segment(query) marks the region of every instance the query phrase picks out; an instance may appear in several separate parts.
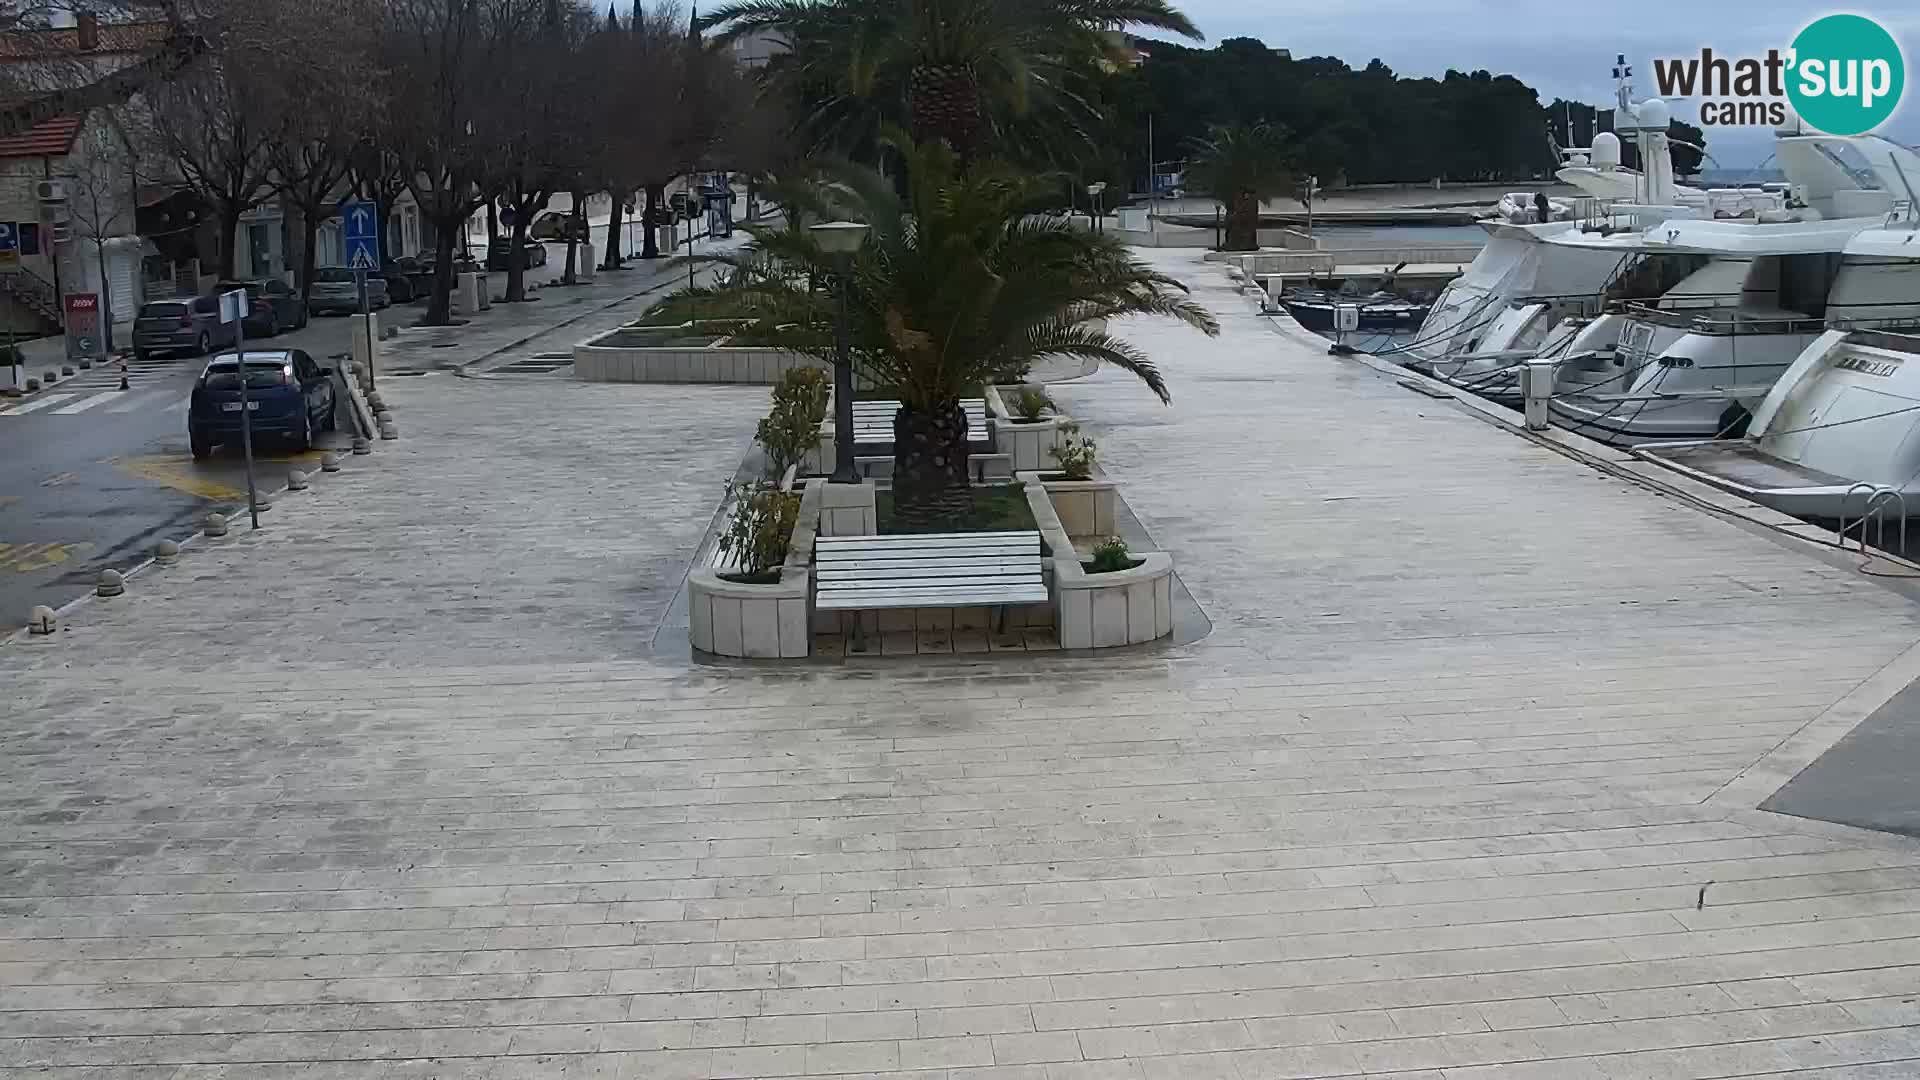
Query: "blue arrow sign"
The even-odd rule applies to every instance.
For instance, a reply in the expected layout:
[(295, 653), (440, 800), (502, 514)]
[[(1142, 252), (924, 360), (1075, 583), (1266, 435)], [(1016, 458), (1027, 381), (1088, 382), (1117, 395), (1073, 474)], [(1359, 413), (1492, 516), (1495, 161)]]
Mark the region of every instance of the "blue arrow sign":
[(341, 203), (341, 212), (344, 229), (344, 256), (349, 267), (358, 270), (378, 270), (381, 264), (377, 207), (371, 202), (360, 199)]

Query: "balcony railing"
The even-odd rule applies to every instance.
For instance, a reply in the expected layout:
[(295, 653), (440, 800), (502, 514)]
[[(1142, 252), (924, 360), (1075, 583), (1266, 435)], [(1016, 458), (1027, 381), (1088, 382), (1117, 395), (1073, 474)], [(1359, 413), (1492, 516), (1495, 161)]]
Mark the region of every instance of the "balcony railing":
[(1826, 319), (1805, 316), (1756, 316), (1735, 312), (1723, 317), (1660, 309), (1641, 304), (1626, 304), (1623, 309), (1625, 314), (1636, 321), (1689, 333), (1718, 336), (1754, 336), (1792, 334), (1817, 334), (1827, 329)]

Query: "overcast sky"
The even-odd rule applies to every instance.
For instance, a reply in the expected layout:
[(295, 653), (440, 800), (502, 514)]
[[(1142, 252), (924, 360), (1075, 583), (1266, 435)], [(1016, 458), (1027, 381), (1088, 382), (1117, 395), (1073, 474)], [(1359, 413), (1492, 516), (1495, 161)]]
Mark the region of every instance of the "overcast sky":
[[(1608, 106), (1613, 95), (1610, 71), (1615, 54), (1625, 52), (1634, 66), (1636, 94), (1643, 98), (1654, 94), (1650, 57), (1697, 55), (1704, 45), (1726, 55), (1758, 55), (1770, 47), (1786, 48), (1802, 25), (1829, 11), (1849, 11), (1876, 19), (1901, 42), (1908, 64), (1908, 87), (1901, 110), (1879, 133), (1911, 145), (1920, 144), (1920, 73), (1920, 4), (1912, 0), (1872, 0), (1834, 9), (1795, 0), (1618, 0), (1599, 5), (1479, 0), (1374, 0), (1353, 4), (1289, 0), (1176, 0), (1213, 43), (1227, 37), (1255, 37), (1300, 56), (1332, 55), (1357, 68), (1377, 56), (1403, 75), (1438, 76), (1449, 68), (1512, 73), (1539, 91), (1543, 104), (1558, 96)], [(1762, 129), (1708, 129), (1708, 150), (1725, 167), (1755, 166), (1767, 156), (1770, 134)], [(1675, 103), (1675, 117), (1694, 119), (1691, 104)]]

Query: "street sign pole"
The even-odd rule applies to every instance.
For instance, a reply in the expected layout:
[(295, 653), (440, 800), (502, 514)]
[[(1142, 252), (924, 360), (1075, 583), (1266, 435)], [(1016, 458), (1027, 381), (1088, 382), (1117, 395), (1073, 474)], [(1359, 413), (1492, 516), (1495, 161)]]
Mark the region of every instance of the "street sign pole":
[[(375, 336), (372, 329), (367, 283), (368, 274), (381, 267), (380, 243), (377, 208), (366, 200), (355, 200), (341, 204), (347, 262), (355, 274), (359, 310), (366, 337), (367, 383), (369, 391), (375, 390)], [(466, 230), (462, 225), (463, 243)]]
[(248, 311), (248, 299), (244, 288), (223, 293), (220, 302), (220, 311), (223, 323), (229, 321), (234, 325), (236, 357), (236, 372), (240, 388), (241, 422), (248, 505), (252, 529), (259, 530), (259, 511), (250, 421), (251, 407), (245, 351), (244, 318)]

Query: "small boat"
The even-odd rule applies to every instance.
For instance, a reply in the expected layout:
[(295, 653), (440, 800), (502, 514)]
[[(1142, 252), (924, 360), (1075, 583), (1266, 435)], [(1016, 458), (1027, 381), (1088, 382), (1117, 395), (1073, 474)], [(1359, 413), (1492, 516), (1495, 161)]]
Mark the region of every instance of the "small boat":
[(1336, 328), (1336, 310), (1341, 307), (1358, 307), (1360, 332), (1409, 332), (1417, 329), (1425, 319), (1431, 307), (1431, 302), (1414, 300), (1387, 291), (1347, 294), (1316, 288), (1296, 287), (1283, 294), (1278, 301), (1304, 329), (1331, 334)]

